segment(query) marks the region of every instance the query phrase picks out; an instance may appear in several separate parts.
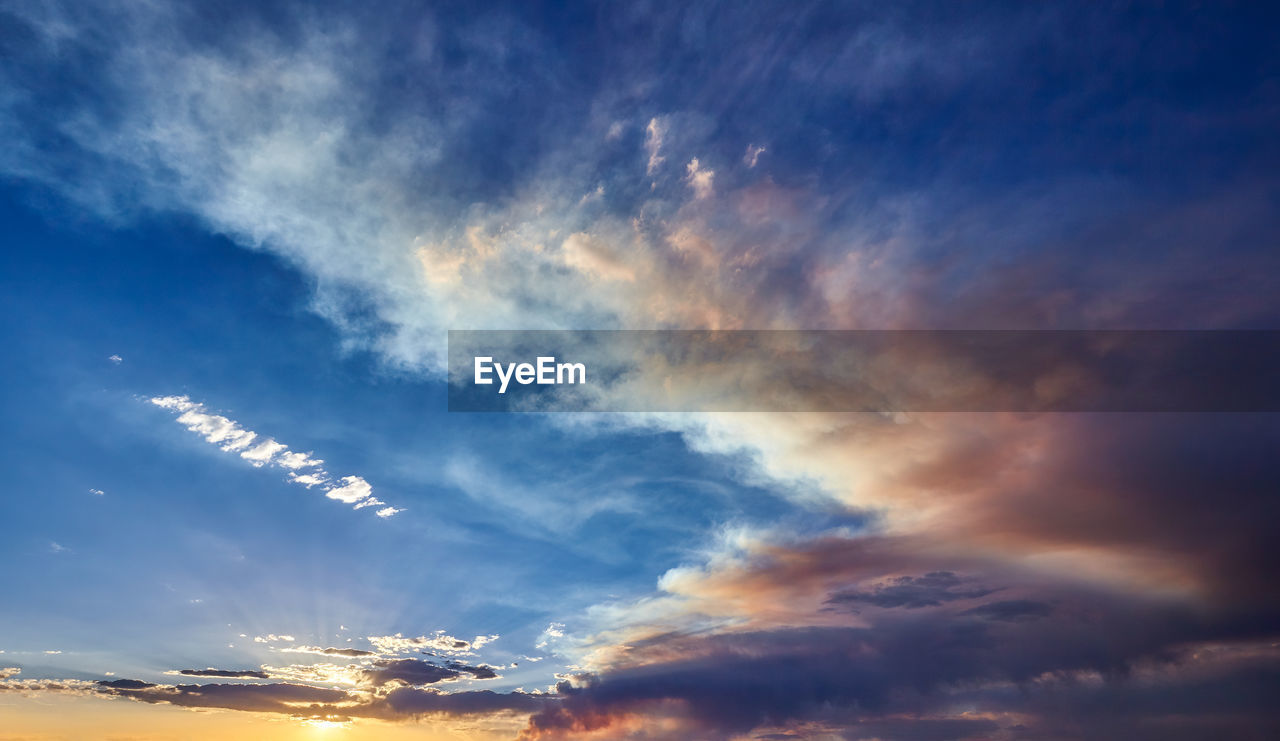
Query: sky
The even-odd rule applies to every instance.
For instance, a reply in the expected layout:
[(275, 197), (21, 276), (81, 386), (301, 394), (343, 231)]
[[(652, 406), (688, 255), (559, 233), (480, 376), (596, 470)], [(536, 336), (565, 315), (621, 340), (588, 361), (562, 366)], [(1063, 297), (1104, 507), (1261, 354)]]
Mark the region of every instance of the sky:
[(1265, 4), (849, 3), (314, 3), (4, 2), (0, 2), (0, 303), (0, 457), (7, 480), (0, 511), (0, 739), (386, 738), (623, 740), (1268, 739), (1280, 735), (1280, 539), (1277, 413), (452, 413), (447, 410), (448, 329), (871, 329), (1276, 330), (1280, 324), (1280, 17)]

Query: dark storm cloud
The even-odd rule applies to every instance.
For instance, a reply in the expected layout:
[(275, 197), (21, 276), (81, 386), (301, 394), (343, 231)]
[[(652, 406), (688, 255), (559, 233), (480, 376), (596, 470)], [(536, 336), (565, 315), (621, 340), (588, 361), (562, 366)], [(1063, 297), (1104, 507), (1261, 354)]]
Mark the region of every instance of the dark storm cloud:
[(432, 662), (416, 659), (386, 659), (373, 662), (372, 667), (361, 672), (362, 681), (375, 686), (380, 686), (393, 681), (413, 685), (425, 685), (456, 678), (462, 675), (460, 671), (438, 665)]
[[(536, 712), (557, 700), (548, 696), (514, 692), (469, 691), (453, 693), (442, 693), (408, 687), (399, 687), (383, 695), (288, 683), (251, 684), (160, 685), (128, 679), (96, 683), (99, 692), (148, 703), (286, 714), (291, 716), (336, 719), (359, 717), (392, 720), (403, 720), (426, 715), (465, 715)], [(25, 686), (26, 690), (71, 691), (67, 686), (47, 683)]]
[[(1218, 414), (1214, 415), (1072, 415), (1050, 420), (1043, 443), (1051, 452), (1035, 470), (1036, 492), (1029, 493), (1015, 486), (978, 487), (957, 513), (956, 527), (977, 537), (990, 532), (1049, 546), (1087, 547), (1159, 555), (1151, 570), (1175, 568), (1191, 575), (1220, 606), (1275, 606), (1280, 603), (1270, 586), (1280, 572), (1280, 552), (1273, 545), (1280, 536), (1280, 499), (1275, 496), (1280, 475), (1280, 414)], [(938, 473), (959, 469), (968, 453), (955, 449), (955, 458), (939, 461)], [(1008, 442), (992, 438), (989, 442), (997, 447)], [(1008, 465), (992, 461), (991, 471)]]
[(1052, 609), (1050, 605), (1032, 600), (1008, 600), (985, 604), (967, 610), (964, 614), (995, 620), (1006, 621), (1032, 620), (1049, 615)]
[(468, 675), (475, 679), (492, 679), (498, 676), (492, 667), (484, 665), (474, 666), (456, 662), (448, 662), (443, 665), (428, 661), (411, 658), (407, 659), (383, 659), (372, 662), (371, 667), (360, 672), (362, 682), (375, 686), (381, 686), (394, 681), (409, 685), (424, 685), (462, 678)]
[[(1267, 598), (1209, 609), (1192, 598), (1102, 587), (1001, 561), (966, 556), (920, 576), (886, 578), (878, 574), (917, 570), (930, 544), (918, 540), (868, 537), (817, 541), (761, 549), (760, 560), (705, 573), (701, 583), (716, 595), (740, 591), (776, 628), (726, 633), (665, 631), (629, 638), (614, 666), (559, 688), (563, 701), (535, 716), (525, 734), (531, 738), (569, 738), (587, 729), (627, 728), (628, 718), (662, 715), (680, 722), (679, 730), (655, 738), (726, 738), (758, 728), (819, 728), (851, 738), (913, 739), (955, 731), (957, 738), (990, 738), (994, 723), (1009, 738), (1099, 738), (1159, 737), (1154, 729), (1167, 727), (1191, 737), (1231, 737), (1255, 719), (1261, 727), (1274, 728), (1277, 718), (1265, 699), (1280, 674), (1280, 654), (1274, 647), (1280, 617)], [(777, 615), (783, 601), (817, 591), (835, 579), (860, 584), (837, 592), (859, 606), (855, 627), (830, 624), (791, 628), (797, 622), (819, 619), (802, 611)], [(951, 717), (955, 707), (966, 707), (985, 718)]]
[(455, 662), (449, 662), (445, 666), (452, 670), (469, 674), (476, 679), (493, 679), (499, 676), (493, 667), (486, 665), (473, 666)]
[(955, 574), (947, 571), (930, 572), (920, 577), (905, 576), (897, 577), (874, 587), (871, 591), (848, 590), (837, 592), (827, 599), (829, 604), (863, 603), (886, 608), (917, 608), (933, 606), (956, 600), (977, 598), (989, 594), (994, 590), (965, 585), (965, 581)]
[[(271, 712), (293, 714), (302, 713), (300, 703), (310, 703), (316, 706), (357, 700), (347, 691), (287, 683), (271, 684), (216, 684), (168, 686), (143, 683), (139, 686), (115, 683), (103, 685), (112, 694), (144, 702), (169, 704), (187, 707), (221, 708), (261, 712)], [(117, 680), (117, 682), (134, 682), (134, 680)]]
[(117, 680), (101, 680), (96, 683), (100, 686), (108, 689), (131, 690), (138, 690), (156, 687), (158, 685), (139, 680), (129, 679), (119, 679)]
[(486, 690), (458, 692), (445, 694), (411, 688), (399, 688), (388, 693), (383, 701), (375, 706), (375, 710), (382, 713), (382, 717), (409, 716), (438, 713), (459, 715), (466, 714), (483, 714), (508, 712), (519, 713), (536, 712), (559, 701), (554, 697), (521, 692), (499, 693)]
[[(1069, 606), (1078, 617), (1059, 620), (1051, 614), (1034, 621), (993, 622), (944, 612), (880, 621), (869, 628), (807, 628), (676, 640), (665, 650), (689, 657), (619, 669), (590, 678), (585, 687), (560, 686), (563, 702), (534, 717), (527, 733), (532, 738), (556, 738), (590, 726), (606, 727), (628, 715), (656, 713), (669, 701), (677, 701), (684, 730), (662, 738), (680, 738), (684, 734), (720, 739), (755, 729), (807, 723), (847, 729), (848, 738), (932, 738), (949, 731), (961, 738), (989, 735), (997, 726), (1021, 734), (1008, 720), (926, 722), (944, 717), (959, 703), (982, 713), (1032, 713), (1055, 707), (1055, 699), (1072, 698), (1077, 707), (1109, 707), (1117, 727), (1167, 723), (1181, 713), (1175, 700), (1188, 680), (1211, 695), (1183, 708), (1205, 711), (1195, 722), (1209, 733), (1238, 728), (1240, 719), (1215, 715), (1218, 701), (1248, 686), (1250, 692), (1234, 703), (1237, 712), (1258, 712), (1268, 707), (1263, 687), (1275, 687), (1275, 659), (1262, 675), (1248, 667), (1230, 668), (1207, 680), (1195, 677), (1196, 661), (1173, 650), (1185, 641), (1222, 632), (1183, 610), (1094, 596)], [(1084, 715), (1074, 722), (1085, 736), (1120, 739), (1128, 737)], [(1060, 717), (1039, 719), (1046, 729), (1064, 729)], [(1155, 666), (1153, 677), (1132, 678), (1140, 666)], [(1151, 698), (1147, 706), (1127, 704), (1125, 698), (1137, 695)], [(1171, 694), (1167, 706), (1159, 698), (1166, 689)]]
[(842, 737), (848, 741), (954, 741), (966, 739), (988, 739), (994, 733), (1000, 730), (1000, 724), (990, 719), (945, 718), (941, 719), (925, 718), (894, 718), (858, 722), (855, 728), (843, 732)]

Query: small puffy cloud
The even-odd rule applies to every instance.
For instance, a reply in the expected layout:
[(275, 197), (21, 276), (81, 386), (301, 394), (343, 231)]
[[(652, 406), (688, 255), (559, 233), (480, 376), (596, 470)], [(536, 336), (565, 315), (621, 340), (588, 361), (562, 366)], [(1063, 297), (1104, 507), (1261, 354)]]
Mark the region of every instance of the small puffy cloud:
[(51, 552), (56, 553), (65, 553), (70, 552), (70, 549), (54, 541), (50, 541), (49, 546)]
[(553, 622), (548, 625), (541, 635), (539, 640), (535, 646), (540, 649), (546, 649), (553, 643), (565, 635), (564, 630), (565, 626), (563, 623)]
[(584, 195), (579, 202), (579, 205), (584, 205), (592, 202), (596, 202), (603, 199), (605, 192), (605, 188), (603, 184), (600, 184), (592, 191)]
[(260, 467), (271, 461), (276, 454), (286, 449), (286, 446), (271, 439), (267, 439), (242, 452), (241, 457), (247, 460), (256, 467)]
[(117, 354), (113, 354), (108, 357), (107, 360), (113, 364), (118, 365), (123, 362), (123, 358)]
[(342, 485), (333, 487), (326, 491), (325, 496), (348, 504), (357, 504), (371, 496), (372, 488), (363, 478), (356, 476), (347, 476), (340, 480)]
[(87, 491), (92, 495), (97, 496), (104, 496), (105, 493), (102, 489), (91, 488)]
[(17, 675), (22, 671), (19, 667), (0, 667), (0, 680), (4, 680)]
[(276, 459), (277, 464), (285, 468), (292, 470), (308, 467), (317, 467), (323, 464), (323, 460), (311, 457), (311, 453), (304, 453), (289, 451), (284, 451)]
[(449, 654), (466, 654), (498, 639), (498, 635), (476, 636), (470, 641), (450, 636), (441, 629), (429, 636), (405, 637), (399, 633), (389, 636), (370, 636), (366, 639), (382, 654), (395, 654), (408, 652), (427, 651)]
[(666, 121), (655, 117), (651, 119), (646, 128), (646, 134), (644, 146), (649, 156), (647, 164), (646, 173), (652, 175), (665, 159), (660, 153), (665, 135), (667, 131)]
[(327, 477), (321, 473), (316, 473), (300, 474), (291, 471), (288, 475), (290, 481), (296, 483), (301, 484), (309, 488), (313, 486), (329, 483)]
[(758, 161), (759, 155), (765, 152), (766, 148), (760, 145), (749, 144), (744, 155), (743, 160), (744, 164), (749, 168), (754, 168)]
[(686, 182), (693, 191), (695, 199), (701, 200), (710, 197), (713, 193), (714, 171), (702, 167), (699, 161), (695, 156), (686, 167)]
[(258, 643), (293, 642), (295, 639), (292, 635), (286, 635), (269, 634), (261, 636), (256, 636), (253, 640)]

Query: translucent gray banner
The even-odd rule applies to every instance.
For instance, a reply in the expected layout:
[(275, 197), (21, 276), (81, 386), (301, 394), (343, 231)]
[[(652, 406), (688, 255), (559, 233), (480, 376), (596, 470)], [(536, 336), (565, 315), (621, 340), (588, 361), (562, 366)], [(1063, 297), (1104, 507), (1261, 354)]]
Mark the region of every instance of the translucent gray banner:
[(1198, 331), (869, 330), (827, 331), (578, 330), (570, 331), (451, 330), (448, 339), (449, 411), (488, 412), (610, 411), (615, 412), (1049, 412), (1280, 412), (1280, 331), (1226, 330)]

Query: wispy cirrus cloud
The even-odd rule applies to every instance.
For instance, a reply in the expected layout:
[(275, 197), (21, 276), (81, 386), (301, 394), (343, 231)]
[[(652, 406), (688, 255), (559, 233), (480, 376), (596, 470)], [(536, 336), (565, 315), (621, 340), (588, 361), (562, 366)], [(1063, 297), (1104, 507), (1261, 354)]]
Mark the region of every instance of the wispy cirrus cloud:
[(269, 675), (263, 671), (255, 670), (227, 670), (212, 668), (204, 669), (185, 669), (179, 670), (175, 673), (182, 676), (201, 677), (257, 679), (268, 679)]
[(255, 467), (271, 466), (286, 469), (289, 480), (307, 487), (320, 486), (327, 497), (348, 504), (352, 504), (354, 509), (377, 507), (375, 514), (381, 518), (390, 517), (403, 510), (390, 506), (372, 495), (372, 486), (361, 477), (352, 475), (341, 477), (331, 476), (323, 467), (324, 460), (314, 458), (312, 454), (293, 451), (285, 444), (247, 429), (227, 417), (209, 412), (203, 404), (192, 401), (185, 396), (152, 397), (149, 401), (158, 407), (179, 413), (177, 421), (223, 451), (235, 453)]
[(361, 649), (311, 646), (302, 645), (282, 648), (277, 650), (286, 653), (303, 653), (330, 656), (334, 656), (350, 658), (355, 658), (370, 657), (378, 654), (374, 651), (370, 651)]

